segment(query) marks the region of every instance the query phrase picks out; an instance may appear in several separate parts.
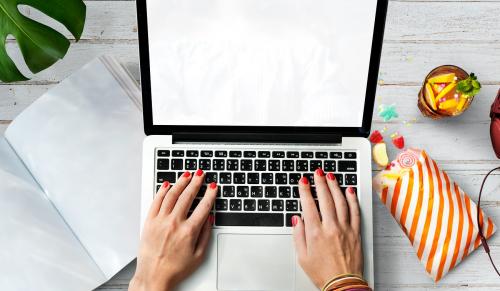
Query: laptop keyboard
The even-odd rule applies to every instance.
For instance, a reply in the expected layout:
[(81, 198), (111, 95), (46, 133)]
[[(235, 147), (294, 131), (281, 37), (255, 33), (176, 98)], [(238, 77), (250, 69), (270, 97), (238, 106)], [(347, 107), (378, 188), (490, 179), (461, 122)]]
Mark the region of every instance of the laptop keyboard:
[(301, 209), (298, 188), (298, 183), (301, 177), (305, 176), (309, 179), (313, 196), (318, 206), (316, 191), (313, 178), (315, 169), (322, 168), (326, 173), (330, 172), (334, 173), (343, 191), (349, 186), (356, 188), (357, 184), (357, 153), (353, 151), (325, 151), (257, 150), (222, 150), (156, 149), (156, 181), (158, 190), (163, 182), (168, 181), (172, 184), (186, 171), (194, 172), (198, 169), (202, 169), (205, 173), (205, 182), (193, 203), (191, 210), (195, 209), (206, 190), (206, 185), (212, 182), (217, 182), (219, 190), (214, 206), (215, 220), (215, 226), (249, 226), (290, 227), (292, 215), (300, 215)]

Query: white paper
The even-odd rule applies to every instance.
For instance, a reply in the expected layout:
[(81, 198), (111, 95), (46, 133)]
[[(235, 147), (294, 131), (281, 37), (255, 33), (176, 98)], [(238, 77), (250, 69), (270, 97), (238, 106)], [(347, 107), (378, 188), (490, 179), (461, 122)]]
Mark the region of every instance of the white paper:
[[(140, 199), (142, 143), (144, 137), (141, 112), (100, 60), (95, 60), (51, 90), (20, 114), (6, 131), (6, 137), (67, 223), (79, 240), (108, 279), (134, 259), (137, 253), (140, 216)], [(55, 260), (54, 264), (62, 263)]]
[(148, 27), (153, 115), (155, 125), (304, 126), (360, 127), (362, 122), (377, 0), (186, 0), (149, 0), (147, 4), (148, 12)]

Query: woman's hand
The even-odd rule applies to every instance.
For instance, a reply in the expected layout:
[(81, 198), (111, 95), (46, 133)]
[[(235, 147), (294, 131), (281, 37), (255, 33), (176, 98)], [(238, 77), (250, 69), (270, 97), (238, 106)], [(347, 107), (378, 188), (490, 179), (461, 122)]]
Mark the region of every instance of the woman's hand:
[(363, 267), (363, 261), (360, 231), (360, 212), (356, 192), (351, 188), (347, 189), (345, 198), (334, 176), (331, 172), (325, 178), (324, 171), (317, 169), (314, 177), (321, 215), (318, 211), (310, 189), (309, 181), (304, 177), (300, 180), (299, 189), (302, 208), (302, 219), (297, 216), (292, 217), (295, 245), (300, 265), (316, 286), (321, 289), (327, 281), (338, 275), (348, 273), (362, 275)]
[(198, 170), (193, 176), (188, 172), (184, 173), (172, 188), (166, 181), (156, 195), (149, 212), (143, 230), (135, 275), (130, 284), (129, 291), (170, 291), (181, 281), (193, 272), (201, 263), (204, 257), (210, 237), (213, 218), (210, 214), (218, 189), (215, 183), (209, 185), (204, 196), (189, 218), (188, 213), (194, 199), (199, 191), (204, 179), (204, 174), (202, 170)]

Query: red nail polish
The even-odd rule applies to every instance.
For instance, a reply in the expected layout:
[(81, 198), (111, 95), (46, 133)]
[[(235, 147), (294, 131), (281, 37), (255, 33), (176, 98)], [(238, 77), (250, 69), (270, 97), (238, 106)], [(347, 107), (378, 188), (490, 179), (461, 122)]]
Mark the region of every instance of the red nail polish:
[(203, 174), (203, 170), (199, 169), (196, 171), (196, 175), (198, 176), (202, 176)]
[(321, 177), (325, 176), (324, 175), (324, 171), (320, 168), (319, 167), (316, 171), (316, 174)]
[(349, 187), (348, 186), (347, 190), (349, 193), (355, 195), (356, 193), (354, 189), (355, 188)]
[(171, 184), (167, 181), (166, 181), (162, 184), (162, 188), (166, 188)]
[(301, 183), (305, 185), (308, 185), (309, 183), (309, 181), (306, 177), (302, 177), (300, 180)]
[(189, 171), (187, 171), (183, 174), (184, 175), (182, 176), (187, 178), (191, 176), (189, 175), (191, 175)]
[(293, 227), (295, 227), (297, 225), (298, 221), (298, 217), (296, 216), (292, 216), (291, 221)]
[(211, 183), (210, 184), (210, 188), (212, 189), (216, 189), (217, 187), (217, 183), (213, 182)]
[(334, 174), (330, 173), (328, 173), (327, 176), (328, 179), (334, 181), (336, 178)]
[(215, 219), (215, 218), (211, 213), (208, 218), (209, 223), (212, 225), (214, 225)]

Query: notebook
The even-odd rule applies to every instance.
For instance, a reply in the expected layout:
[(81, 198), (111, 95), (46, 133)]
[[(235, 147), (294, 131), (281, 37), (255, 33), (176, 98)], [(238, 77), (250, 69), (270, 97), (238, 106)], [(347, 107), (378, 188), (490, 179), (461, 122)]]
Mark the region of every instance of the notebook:
[(140, 92), (134, 80), (115, 59), (103, 55), (88, 64), (38, 99), (14, 120), (0, 139), (0, 265), (0, 290), (6, 291), (15, 290), (92, 290), (108, 280), (136, 257), (138, 246), (138, 234), (140, 227), (140, 189), (143, 131)]

